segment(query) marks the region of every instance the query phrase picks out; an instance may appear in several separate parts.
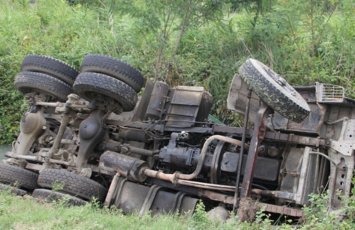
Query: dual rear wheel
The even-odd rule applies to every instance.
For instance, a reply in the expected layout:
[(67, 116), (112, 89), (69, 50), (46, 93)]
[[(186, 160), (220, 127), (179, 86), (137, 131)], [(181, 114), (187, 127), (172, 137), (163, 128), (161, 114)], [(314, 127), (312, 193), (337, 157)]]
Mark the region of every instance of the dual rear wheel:
[(106, 188), (99, 183), (91, 179), (76, 174), (64, 169), (45, 169), (41, 171), (39, 175), (36, 173), (26, 169), (11, 165), (0, 163), (0, 190), (6, 190), (16, 195), (22, 196), (33, 191), (32, 196), (38, 199), (48, 201), (57, 201), (63, 199), (67, 201), (69, 205), (84, 205), (89, 201), (94, 199), (99, 202), (103, 202), (106, 196), (107, 191)]
[(114, 112), (118, 113), (122, 111), (129, 111), (133, 110), (137, 102), (137, 94), (141, 89), (144, 83), (144, 79), (140, 72), (126, 63), (112, 57), (102, 55), (90, 54), (85, 56), (81, 66), (81, 72), (76, 79), (73, 86), (74, 91), (80, 96), (92, 102), (104, 104), (118, 105), (119, 109), (113, 109)]
[(24, 94), (32, 93), (44, 95), (51, 98), (47, 100), (56, 101), (66, 101), (68, 95), (73, 92), (72, 87), (78, 73), (74, 68), (60, 60), (52, 57), (40, 55), (27, 55), (23, 61), (21, 67), (21, 72), (16, 75), (14, 84), (19, 91)]

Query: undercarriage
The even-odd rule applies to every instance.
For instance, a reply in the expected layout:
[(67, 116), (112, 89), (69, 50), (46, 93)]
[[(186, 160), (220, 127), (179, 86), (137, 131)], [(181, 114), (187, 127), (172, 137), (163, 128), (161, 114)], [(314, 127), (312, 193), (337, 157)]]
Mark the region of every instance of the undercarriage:
[[(213, 103), (213, 96), (202, 87), (188, 86), (169, 87), (165, 82), (147, 80), (141, 96), (137, 94), (143, 86), (143, 78), (139, 72), (125, 63), (107, 56), (89, 55), (84, 59), (80, 74), (75, 79), (63, 99), (62, 91), (57, 95), (49, 86), (41, 89), (27, 72), (22, 72), (22, 78), (32, 79), (24, 85), (15, 80), (15, 85), (27, 98), (29, 109), (21, 119), (20, 133), (0, 170), (9, 173), (8, 165), (27, 171), (23, 174), (19, 173), (17, 183), (24, 174), (31, 174), (34, 181), (29, 187), (19, 183), (19, 189), (48, 198), (62, 194), (85, 203), (93, 198), (109, 207), (115, 206), (125, 213), (193, 213), (197, 202), (201, 200), (209, 212), (217, 212), (223, 219), (230, 210), (236, 212), (241, 220), (252, 220), (258, 210), (299, 218), (303, 216), (302, 207), (309, 204), (309, 194), (329, 192), (329, 210), (339, 210), (342, 206), (342, 198), (350, 196), (354, 171), (355, 129), (355, 101), (346, 97), (342, 87), (318, 83), (311, 86), (292, 87), (283, 78), (261, 63), (249, 58), (241, 67), (231, 82), (227, 103), (229, 109), (241, 115), (245, 121), (243, 127), (234, 127), (214, 123), (208, 119)], [(2, 183), (11, 184), (15, 181), (0, 177)], [(43, 71), (58, 80), (58, 75)], [(58, 181), (61, 185), (59, 190), (55, 188)]]

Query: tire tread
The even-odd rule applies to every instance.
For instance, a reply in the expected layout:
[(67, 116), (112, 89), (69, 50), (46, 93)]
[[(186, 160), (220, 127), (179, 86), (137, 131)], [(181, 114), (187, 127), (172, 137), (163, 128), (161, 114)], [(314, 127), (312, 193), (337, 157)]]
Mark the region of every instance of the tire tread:
[(34, 92), (38, 92), (47, 94), (53, 96), (61, 101), (66, 101), (68, 95), (72, 93), (72, 87), (64, 82), (58, 79), (46, 74), (36, 72), (32, 72), (24, 71), (26, 72), (21, 72), (16, 75), (14, 83), (15, 87), (23, 94)]
[[(274, 110), (279, 113), (283, 116), (289, 119), (297, 122), (301, 122), (309, 113), (309, 109), (302, 107), (297, 100), (293, 99), (282, 92), (264, 77), (263, 74), (258, 71), (253, 64), (248, 59), (239, 69), (240, 76), (246, 83), (260, 98), (263, 101)], [(302, 97), (300, 100), (304, 100)]]
[(38, 187), (37, 182), (38, 176), (39, 175), (35, 173), (26, 169), (21, 168), (16, 166), (0, 163), (0, 182), (7, 184), (14, 185), (14, 184), (20, 188), (22, 188), (32, 190)]
[(61, 80), (70, 85), (72, 85), (73, 84), (78, 73), (73, 67), (66, 63), (58, 59), (54, 58), (50, 56), (41, 55), (37, 55), (31, 54), (33, 55), (27, 55), (24, 59), (22, 63), (21, 70), (24, 71), (28, 71), (44, 73), (52, 76)]
[(105, 199), (107, 189), (100, 184), (95, 181), (90, 179), (62, 169), (45, 169), (40, 172), (38, 179), (38, 184), (44, 188), (48, 188), (52, 189), (55, 183), (63, 183), (63, 188), (60, 190), (74, 196), (79, 197), (85, 200), (90, 200), (94, 197), (101, 201)]
[(144, 83), (144, 79), (141, 73), (137, 70), (128, 64), (120, 60), (107, 55), (90, 54), (85, 56), (83, 62), (81, 66), (81, 72), (92, 72), (105, 74), (115, 78), (122, 81), (131, 87), (138, 93), (142, 87)]

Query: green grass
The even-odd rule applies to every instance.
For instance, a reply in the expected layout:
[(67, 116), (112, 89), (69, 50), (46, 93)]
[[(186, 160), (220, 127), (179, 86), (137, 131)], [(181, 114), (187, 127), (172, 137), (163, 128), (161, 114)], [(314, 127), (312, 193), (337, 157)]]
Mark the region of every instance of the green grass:
[[(171, 230), (184, 229), (200, 229), (204, 228), (211, 229), (235, 229), (238, 221), (230, 221), (226, 224), (214, 223), (208, 221), (204, 213), (193, 217), (173, 215), (161, 215), (154, 217), (147, 215), (141, 217), (137, 215), (123, 215), (119, 210), (115, 210), (103, 208), (99, 208), (94, 204), (88, 204), (87, 206), (75, 207), (66, 207), (65, 202), (45, 203), (40, 202), (28, 196), (24, 197), (16, 197), (5, 191), (0, 194), (0, 229), (86, 229), (84, 230), (93, 229), (167, 229)], [(246, 228), (250, 224), (245, 224)]]
[[(341, 85), (346, 88), (348, 94), (355, 96), (354, 46), (355, 22), (353, 11), (353, 0), (333, 1), (325, 1), (329, 6), (327, 11), (318, 1), (301, 0), (295, 1), (283, 0), (262, 2), (272, 2), (272, 7), (259, 16), (257, 23), (253, 26), (255, 11), (241, 7), (231, 12), (226, 4), (221, 17), (214, 20), (203, 20), (189, 24), (181, 41), (178, 52), (174, 52), (180, 19), (176, 18), (169, 27), (169, 36), (163, 37), (165, 12), (170, 10), (178, 17), (180, 13), (162, 6), (162, 1), (118, 0), (83, 1), (79, 0), (72, 1), (80, 4), (70, 4), (64, 0), (36, 0), (36, 4), (30, 4), (28, 0), (0, 0), (0, 143), (10, 143), (17, 137), (20, 118), (26, 107), (23, 97), (13, 86), (13, 81), (25, 56), (33, 53), (54, 56), (78, 68), (86, 53), (99, 53), (113, 56), (127, 62), (141, 71), (145, 78), (155, 79), (157, 72), (173, 85), (182, 84), (203, 86), (210, 91), (214, 98), (213, 114), (226, 123), (238, 124), (237, 117), (226, 109), (226, 100), (231, 79), (246, 58), (253, 57), (269, 65), (277, 72), (285, 76), (286, 80), (293, 84), (310, 84), (316, 81)], [(314, 10), (310, 11), (310, 4), (314, 6)], [(159, 11), (161, 6), (166, 11)], [(139, 5), (138, 10), (133, 5)]]
[[(327, 212), (325, 207), (327, 196), (313, 196), (314, 203), (315, 204), (305, 209), (306, 216), (303, 225), (290, 225), (286, 223), (277, 225), (267, 218), (268, 216), (262, 212), (258, 212), (255, 223), (241, 223), (234, 215), (224, 223), (209, 220), (205, 211), (203, 205), (199, 205), (193, 216), (175, 215), (163, 215), (155, 216), (147, 215), (143, 216), (133, 215), (124, 215), (117, 209), (98, 208), (98, 205), (94, 203), (79, 207), (67, 207), (65, 201), (61, 201), (52, 203), (45, 203), (37, 201), (29, 196), (21, 197), (12, 196), (7, 190), (0, 193), (0, 229), (83, 229), (87, 230), (92, 229), (167, 229), (171, 230), (184, 229), (284, 229), (355, 229), (355, 223), (352, 216), (344, 220), (339, 220), (334, 214)], [(346, 209), (354, 214), (354, 202), (351, 198)]]

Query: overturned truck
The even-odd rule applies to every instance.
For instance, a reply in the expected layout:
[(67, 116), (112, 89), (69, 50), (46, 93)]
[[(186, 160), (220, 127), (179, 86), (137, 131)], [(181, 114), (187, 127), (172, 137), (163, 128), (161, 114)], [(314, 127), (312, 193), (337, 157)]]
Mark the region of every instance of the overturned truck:
[(16, 192), (23, 194), (29, 192), (35, 197), (51, 200), (67, 196), (72, 204), (83, 204), (94, 198), (108, 206), (114, 206), (126, 213), (192, 213), (198, 200), (202, 200), (210, 213), (224, 219), (232, 209), (243, 220), (252, 220), (257, 210), (294, 217), (303, 217), (301, 207), (309, 202), (309, 194), (329, 191), (329, 208), (333, 210), (341, 208), (343, 197), (350, 196), (354, 166), (355, 134), (355, 101), (345, 97), (343, 87), (318, 83), (311, 86), (292, 87), (279, 75), (257, 60), (249, 59), (243, 64), (231, 82), (227, 103), (229, 109), (244, 116), (244, 127), (232, 127), (214, 123), (208, 120), (212, 105), (212, 95), (201, 87), (182, 86), (170, 87), (165, 83), (146, 81), (144, 92), (138, 97), (144, 81), (142, 74), (127, 64), (109, 56), (87, 55), (84, 59), (79, 73), (63, 62), (46, 56), (30, 55), (25, 58), (21, 72), (15, 78), (15, 87), (26, 96), (29, 106), (21, 121), (21, 131), (10, 152), (5, 155), (9, 158), (0, 166), (0, 181), (5, 184), (17, 184)]

